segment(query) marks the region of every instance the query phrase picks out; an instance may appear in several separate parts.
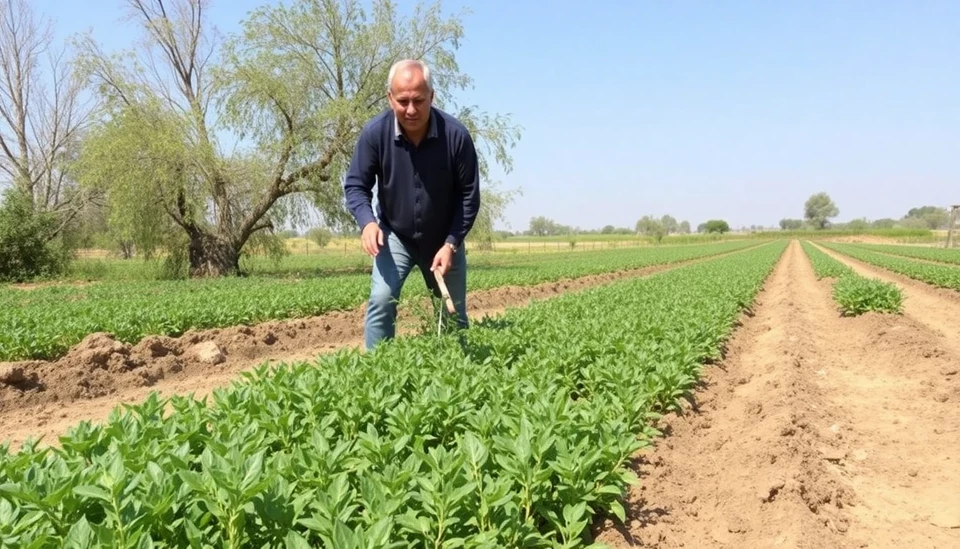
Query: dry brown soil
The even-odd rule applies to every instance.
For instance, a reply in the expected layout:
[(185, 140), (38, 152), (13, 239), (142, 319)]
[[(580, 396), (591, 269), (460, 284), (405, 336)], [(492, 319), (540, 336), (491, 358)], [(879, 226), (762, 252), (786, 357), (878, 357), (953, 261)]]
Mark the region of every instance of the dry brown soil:
[[(936, 299), (938, 292), (922, 285), (910, 288), (905, 315), (840, 316), (830, 294), (832, 281), (818, 281), (799, 243), (794, 240), (760, 294), (752, 316), (744, 318), (720, 364), (704, 369), (705, 386), (696, 392), (682, 415), (665, 415), (660, 424), (666, 435), (634, 461), (640, 484), (630, 492), (626, 524), (608, 520), (598, 527), (598, 540), (615, 547), (708, 548), (959, 548), (960, 540), (960, 353), (951, 342), (960, 314), (958, 303)], [(943, 314), (930, 315), (924, 306), (934, 307)], [(939, 322), (952, 314), (952, 325)]]

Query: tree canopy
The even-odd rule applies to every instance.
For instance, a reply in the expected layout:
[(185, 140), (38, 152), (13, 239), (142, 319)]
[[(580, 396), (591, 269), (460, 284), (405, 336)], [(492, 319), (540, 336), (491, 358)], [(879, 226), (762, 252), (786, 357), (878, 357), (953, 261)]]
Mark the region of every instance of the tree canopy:
[(838, 215), (839, 210), (827, 193), (821, 192), (810, 196), (805, 204), (805, 218), (815, 229), (825, 229), (829, 224), (829, 219)]
[[(454, 55), (465, 32), (459, 16), (443, 16), (438, 5), (418, 5), (411, 17), (401, 17), (392, 2), (375, 0), (369, 13), (356, 0), (296, 0), (288, 5), (264, 6), (250, 12), (237, 35), (221, 38), (206, 23), (208, 0), (127, 0), (128, 13), (143, 31), (144, 43), (124, 56), (109, 56), (89, 36), (81, 41), (81, 66), (89, 84), (104, 98), (109, 114), (85, 142), (79, 160), (81, 180), (86, 187), (100, 189), (114, 205), (112, 223), (126, 228), (139, 245), (148, 249), (170, 241), (188, 243), (192, 275), (235, 273), (239, 255), (250, 238), (267, 238), (282, 222), (301, 219), (309, 206), (316, 207), (329, 227), (342, 228), (355, 223), (343, 204), (341, 183), (360, 129), (372, 116), (386, 108), (387, 74), (392, 63), (404, 58), (422, 59), (432, 67), (437, 106), (459, 117), (477, 139), (483, 190), (493, 160), (507, 171), (512, 169), (510, 150), (521, 134), (506, 115), (490, 115), (473, 105), (457, 106), (454, 92), (473, 83), (460, 68)], [(500, 205), (494, 198), (479, 223), (480, 229)]]
[(782, 230), (798, 230), (802, 229), (804, 224), (803, 220), (797, 219), (793, 219), (785, 218), (780, 220), (779, 225)]
[(720, 234), (731, 231), (729, 225), (725, 220), (713, 219), (714, 220), (709, 220), (701, 224), (698, 228), (698, 232), (705, 233), (720, 233)]
[(934, 206), (923, 206), (921, 207), (911, 208), (904, 217), (904, 220), (912, 222), (919, 227), (933, 229), (939, 229), (946, 228), (949, 223), (950, 215), (946, 208)]

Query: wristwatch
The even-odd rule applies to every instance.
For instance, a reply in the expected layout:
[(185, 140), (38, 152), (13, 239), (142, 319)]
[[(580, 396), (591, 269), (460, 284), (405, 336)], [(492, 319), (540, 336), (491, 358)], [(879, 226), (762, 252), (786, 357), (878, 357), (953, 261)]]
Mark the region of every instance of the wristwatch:
[(446, 242), (445, 245), (446, 245), (450, 248), (453, 253), (456, 253), (458, 248), (457, 247), (454, 243)]

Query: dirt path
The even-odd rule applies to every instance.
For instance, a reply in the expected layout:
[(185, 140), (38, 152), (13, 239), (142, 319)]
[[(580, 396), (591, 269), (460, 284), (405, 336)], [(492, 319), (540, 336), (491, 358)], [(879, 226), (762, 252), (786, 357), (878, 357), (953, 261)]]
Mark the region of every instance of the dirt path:
[(912, 278), (885, 270), (848, 257), (814, 244), (818, 248), (828, 255), (849, 266), (859, 275), (894, 283), (901, 289), (904, 296), (903, 313), (916, 321), (925, 325), (940, 337), (940, 343), (960, 355), (960, 292), (944, 288), (938, 288)]
[[(122, 344), (107, 334), (91, 334), (59, 360), (0, 363), (0, 442), (9, 441), (15, 450), (28, 438), (43, 437), (43, 443), (57, 445), (56, 437), (82, 420), (101, 421), (119, 404), (141, 402), (154, 390), (164, 396), (191, 393), (200, 398), (219, 387), (227, 386), (242, 372), (261, 364), (311, 360), (319, 354), (344, 348), (361, 346), (365, 305), (352, 311), (332, 313), (310, 318), (268, 322), (256, 325), (189, 332), (180, 337), (150, 336), (135, 345)], [(641, 276), (718, 257), (725, 254), (670, 264), (582, 277), (524, 287), (509, 286), (474, 292), (468, 296), (468, 314), (475, 320), (500, 314), (508, 307), (523, 306), (531, 301), (587, 288), (625, 278)], [(419, 327), (412, 305), (401, 304), (397, 331), (402, 335), (416, 332)]]
[(753, 314), (734, 335), (723, 363), (705, 370), (705, 384), (683, 416), (670, 415), (661, 420), (666, 436), (635, 462), (641, 484), (630, 493), (627, 524), (602, 524), (598, 539), (614, 547), (759, 548), (764, 547), (829, 548), (960, 547), (960, 354), (942, 346), (940, 336), (909, 316), (871, 315), (842, 319), (830, 295), (831, 281), (818, 281), (798, 242), (793, 241), (760, 295)]

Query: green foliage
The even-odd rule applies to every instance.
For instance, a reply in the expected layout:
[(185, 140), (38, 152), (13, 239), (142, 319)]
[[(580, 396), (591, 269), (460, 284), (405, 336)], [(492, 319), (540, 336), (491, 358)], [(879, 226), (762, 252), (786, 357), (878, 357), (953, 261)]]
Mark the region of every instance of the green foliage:
[(722, 234), (730, 231), (729, 224), (724, 220), (709, 220), (698, 227), (698, 232), (705, 233), (717, 233)]
[[(0, 290), (0, 309), (9, 313), (0, 317), (0, 360), (56, 357), (91, 333), (100, 331), (113, 333), (121, 341), (135, 343), (147, 335), (179, 335), (188, 330), (230, 326), (271, 320), (304, 317), (359, 306), (369, 294), (369, 265), (363, 273), (292, 280), (261, 277), (145, 282), (106, 282), (80, 287), (54, 287), (33, 289), (28, 292), (8, 288)], [(754, 246), (756, 242), (725, 242), (713, 244), (657, 249), (640, 249), (588, 252), (527, 257), (515, 262), (470, 267), (470, 290), (510, 285), (524, 286), (566, 278), (669, 263), (713, 255)], [(406, 296), (427, 296), (423, 284), (408, 284), (403, 291)], [(170, 264), (169, 278), (183, 278), (183, 257)]]
[(333, 233), (326, 227), (314, 227), (307, 231), (305, 236), (315, 243), (321, 248), (325, 248), (331, 241), (333, 237)]
[(655, 242), (660, 243), (668, 231), (662, 220), (659, 220), (649, 215), (646, 215), (637, 221), (635, 228), (637, 233), (652, 238)]
[(902, 308), (903, 296), (899, 288), (894, 284), (875, 279), (848, 274), (839, 278), (833, 286), (833, 296), (844, 315), (855, 316), (868, 312), (891, 313), (900, 313)]
[(856, 233), (861, 233), (867, 231), (870, 227), (870, 223), (865, 219), (854, 219), (845, 224), (844, 229), (851, 232)]
[[(133, 55), (104, 56), (101, 46), (84, 39), (79, 63), (91, 86), (108, 105), (106, 120), (85, 140), (80, 162), (83, 185), (103, 190), (111, 205), (111, 220), (124, 238), (136, 240), (138, 250), (166, 249), (170, 232), (190, 235), (192, 275), (232, 274), (246, 245), (279, 251), (268, 231), (289, 221), (302, 222), (312, 201), (327, 226), (342, 229), (356, 224), (343, 205), (342, 182), (360, 127), (387, 106), (386, 81), (390, 65), (403, 58), (424, 59), (433, 69), (437, 106), (459, 117), (476, 138), (482, 179), (487, 180), (490, 162), (496, 162), (509, 172), (513, 164), (509, 152), (521, 133), (506, 116), (487, 114), (475, 106), (456, 105), (453, 93), (473, 83), (459, 67), (454, 53), (465, 33), (459, 16), (446, 17), (436, 5), (419, 5), (405, 18), (389, 0), (375, 0), (369, 11), (353, 0), (297, 0), (289, 4), (254, 8), (240, 25), (241, 31), (221, 42), (206, 24), (202, 3), (179, 1), (165, 8), (150, 2), (130, 12), (146, 38)], [(223, 147), (220, 138), (237, 145)]]
[(874, 219), (870, 224), (871, 227), (875, 229), (891, 229), (897, 226), (897, 220), (886, 217), (882, 219)]
[(196, 165), (193, 153), (185, 143), (188, 139), (182, 120), (168, 113), (154, 103), (145, 103), (138, 108), (119, 107), (109, 119), (91, 129), (74, 165), (78, 180), (84, 188), (103, 194), (107, 201), (106, 214), (109, 231), (118, 241), (128, 241), (146, 258), (153, 258), (159, 253), (174, 253), (185, 241), (170, 212), (178, 211), (181, 218), (192, 218), (205, 210), (203, 189), (191, 175), (187, 167)]
[(541, 216), (532, 217), (529, 224), (529, 234), (540, 237), (545, 236), (550, 236), (567, 235), (577, 232), (571, 227), (560, 224), (551, 219)]
[(868, 279), (857, 274), (849, 267), (820, 250), (807, 241), (803, 241), (802, 246), (813, 266), (818, 279), (829, 278), (836, 278), (832, 291), (833, 298), (845, 316), (856, 316), (867, 312), (890, 313), (899, 314), (902, 310), (903, 295), (896, 285), (875, 279)]
[(929, 247), (919, 247), (898, 245), (864, 244), (859, 243), (852, 245), (858, 248), (906, 257), (931, 261), (960, 265), (960, 250), (956, 249), (937, 248)]
[(673, 216), (669, 215), (665, 215), (659, 220), (666, 234), (671, 234), (679, 232), (680, 227), (678, 222)]
[(482, 183), (480, 208), (476, 220), (466, 239), (478, 250), (490, 250), (494, 241), (499, 238), (494, 228), (496, 223), (505, 219), (505, 212), (507, 207), (518, 194), (523, 194), (517, 189), (501, 190), (496, 183)]
[(65, 270), (68, 259), (68, 253), (59, 241), (50, 237), (59, 225), (55, 214), (44, 212), (35, 212), (31, 205), (31, 201), (15, 188), (9, 188), (3, 195), (3, 200), (0, 204), (0, 281), (20, 282), (37, 278), (58, 276)]
[(82, 423), (61, 439), (61, 449), (25, 447), (18, 455), (0, 454), (0, 534), (12, 545), (58, 547), (86, 541), (112, 547), (164, 546), (385, 548), (390, 547), (589, 547), (589, 525), (602, 515), (624, 519), (623, 495), (638, 480), (629, 468), (631, 458), (658, 434), (651, 424), (693, 388), (703, 363), (721, 356), (721, 347), (786, 246), (782, 242), (640, 279), (633, 279), (542, 302), (477, 323), (459, 337), (418, 337), (393, 340), (370, 352), (346, 350), (306, 363), (257, 368), (230, 388), (215, 391), (207, 403), (179, 396), (163, 401), (155, 394), (142, 404), (115, 411), (104, 426)]
[(960, 291), (960, 268), (952, 265), (941, 265), (917, 262), (909, 259), (882, 254), (859, 246), (824, 242), (822, 245), (837, 252), (879, 267), (884, 268), (905, 276), (940, 287)]
[(871, 227), (875, 229), (890, 229), (894, 228), (897, 224), (896, 220), (889, 218), (881, 218), (871, 222)]
[(851, 268), (831, 257), (815, 247), (809, 241), (801, 241), (802, 247), (811, 262), (818, 280), (825, 278), (838, 278), (854, 273)]
[(779, 225), (782, 230), (789, 230), (794, 231), (802, 229), (804, 224), (803, 220), (797, 219), (791, 219), (785, 218), (780, 220)]
[(804, 205), (805, 218), (810, 225), (819, 230), (825, 229), (829, 223), (829, 219), (838, 215), (839, 210), (827, 193), (821, 192), (810, 196)]
[[(330, 227), (337, 228), (356, 224), (342, 206), (341, 182), (360, 127), (372, 116), (387, 108), (386, 83), (390, 64), (403, 58), (418, 58), (431, 65), (436, 93), (435, 105), (457, 116), (471, 132), (477, 142), (482, 180), (488, 180), (490, 162), (497, 162), (509, 173), (513, 165), (509, 151), (519, 136), (519, 128), (512, 126), (509, 116), (487, 114), (476, 106), (457, 105), (455, 93), (472, 85), (472, 79), (459, 65), (455, 54), (466, 31), (460, 14), (445, 17), (438, 4), (418, 3), (406, 17), (390, 2), (377, 0), (367, 9), (354, 0), (297, 1), (288, 4), (257, 7), (242, 23), (242, 32), (229, 38), (223, 46), (223, 64), (215, 69), (217, 80), (223, 87), (219, 100), (224, 128), (245, 137), (255, 150), (264, 152), (269, 163), (290, 150), (289, 171), (306, 170), (309, 174), (292, 186), (310, 197)], [(324, 169), (312, 169), (326, 162)]]
[(932, 229), (939, 229), (946, 228), (949, 224), (950, 215), (946, 208), (933, 206), (922, 206), (924, 207), (911, 208), (904, 217), (904, 221), (915, 223), (917, 226)]

